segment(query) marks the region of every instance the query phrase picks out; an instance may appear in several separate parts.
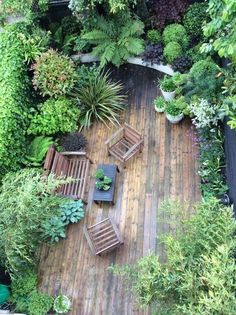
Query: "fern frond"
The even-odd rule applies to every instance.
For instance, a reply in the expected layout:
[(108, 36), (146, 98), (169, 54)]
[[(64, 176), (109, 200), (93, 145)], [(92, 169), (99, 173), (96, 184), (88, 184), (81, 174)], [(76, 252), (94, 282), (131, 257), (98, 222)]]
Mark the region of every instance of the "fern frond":
[(127, 24), (122, 27), (121, 32), (120, 39), (125, 38), (133, 36), (137, 37), (143, 33), (144, 25), (141, 21), (137, 20), (132, 20), (127, 23)]
[(95, 29), (95, 30), (92, 31), (87, 33), (83, 34), (81, 38), (90, 42), (96, 44), (102, 43), (104, 40), (108, 40), (109, 38), (109, 36), (104, 32), (100, 30)]
[(144, 41), (140, 39), (131, 37), (129, 39), (128, 37), (125, 46), (128, 52), (132, 54), (133, 55), (137, 55), (141, 54), (144, 50)]

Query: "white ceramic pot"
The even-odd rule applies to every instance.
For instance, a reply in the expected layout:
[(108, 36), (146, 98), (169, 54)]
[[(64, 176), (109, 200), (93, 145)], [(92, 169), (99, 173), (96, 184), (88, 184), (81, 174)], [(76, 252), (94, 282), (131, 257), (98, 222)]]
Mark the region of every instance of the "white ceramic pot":
[(160, 108), (155, 105), (154, 107), (155, 107), (156, 112), (161, 113), (163, 113), (165, 110), (165, 108)]
[(174, 99), (176, 92), (175, 91), (171, 92), (167, 92), (163, 91), (161, 87), (160, 88), (160, 89), (164, 98), (166, 101), (170, 101), (170, 100)]
[(181, 114), (177, 116), (173, 116), (166, 113), (166, 117), (168, 120), (169, 121), (174, 124), (178, 123), (179, 122), (183, 119), (184, 115), (181, 113)]

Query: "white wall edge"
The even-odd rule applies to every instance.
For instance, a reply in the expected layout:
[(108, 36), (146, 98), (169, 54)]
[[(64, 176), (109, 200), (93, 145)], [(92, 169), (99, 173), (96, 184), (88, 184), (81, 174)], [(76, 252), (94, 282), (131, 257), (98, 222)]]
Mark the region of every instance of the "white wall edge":
[[(127, 63), (138, 65), (150, 68), (164, 73), (172, 76), (174, 73), (174, 72), (170, 65), (159, 64), (155, 64), (150, 62), (143, 61), (142, 58), (138, 57), (131, 57), (133, 58), (128, 58)], [(76, 61), (77, 60), (81, 60), (79, 61), (83, 63), (98, 62), (99, 60), (100, 59), (96, 57), (89, 53), (85, 54), (80, 54), (72, 55), (71, 58)]]

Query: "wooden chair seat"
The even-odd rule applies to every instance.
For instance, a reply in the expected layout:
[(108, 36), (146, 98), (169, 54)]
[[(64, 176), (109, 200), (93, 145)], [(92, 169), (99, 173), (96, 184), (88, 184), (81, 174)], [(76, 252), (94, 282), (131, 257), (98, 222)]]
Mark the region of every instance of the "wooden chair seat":
[(57, 152), (54, 146), (49, 148), (45, 161), (44, 166), (44, 172), (55, 174), (56, 177), (63, 176), (66, 178), (70, 178), (75, 179), (67, 184), (62, 185), (56, 192), (61, 195), (66, 196), (73, 199), (81, 199), (86, 203), (85, 193), (86, 195), (86, 188), (89, 176), (89, 169), (91, 161), (87, 157), (85, 152)]
[(84, 233), (89, 244), (90, 248), (94, 255), (100, 255), (108, 252), (113, 250), (123, 244), (123, 241), (120, 235), (120, 233), (116, 225), (111, 218), (108, 218), (102, 221), (101, 221), (96, 224), (89, 227), (84, 227)]
[(143, 147), (143, 138), (140, 133), (127, 124), (125, 122), (124, 127), (123, 127), (116, 132), (113, 136), (106, 141), (108, 154), (113, 156), (125, 164), (126, 160), (127, 161), (133, 156), (137, 153), (142, 151)]

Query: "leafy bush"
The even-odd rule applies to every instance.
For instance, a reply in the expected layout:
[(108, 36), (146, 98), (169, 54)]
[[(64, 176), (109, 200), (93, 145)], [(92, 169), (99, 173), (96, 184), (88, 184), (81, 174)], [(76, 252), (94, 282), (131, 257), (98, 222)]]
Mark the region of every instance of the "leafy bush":
[(66, 201), (59, 206), (60, 210), (59, 215), (52, 217), (47, 221), (44, 222), (42, 226), (42, 234), (43, 238), (47, 241), (50, 240), (51, 243), (58, 242), (61, 238), (65, 238), (66, 236), (66, 226), (71, 223), (77, 223), (84, 217), (83, 202), (80, 200), (77, 201)]
[(170, 100), (172, 101), (168, 101), (166, 104), (165, 110), (166, 114), (170, 115), (171, 116), (178, 116), (183, 113), (184, 108), (182, 108), (182, 104), (176, 100)]
[(87, 140), (83, 134), (82, 133), (74, 132), (76, 133), (71, 133), (63, 137), (61, 141), (61, 146), (63, 147), (64, 151), (82, 151), (86, 149), (87, 145)]
[(30, 84), (25, 64), (25, 58), (24, 45), (20, 38), (20, 34), (28, 34), (27, 29), (27, 25), (23, 23), (17, 23), (19, 24), (6, 27), (4, 31), (0, 33), (0, 49), (1, 53), (0, 64), (0, 142), (0, 171), (1, 177), (9, 171), (18, 169), (24, 156), (26, 140), (25, 137), (25, 131), (27, 128), (29, 107), (30, 105), (28, 96), (30, 95), (29, 88)]
[(51, 308), (53, 304), (53, 298), (49, 296), (46, 294), (35, 291), (30, 295), (30, 296), (28, 308), (28, 314), (31, 315), (44, 315), (48, 313)]
[(60, 213), (59, 206), (63, 200), (54, 194), (54, 190), (67, 181), (60, 179), (55, 179), (51, 174), (47, 177), (42, 177), (39, 171), (35, 169), (25, 169), (16, 173), (8, 174), (5, 176), (0, 195), (0, 229), (2, 233), (0, 235), (0, 247), (2, 255), (1, 260), (9, 272), (18, 275), (30, 267), (35, 265), (37, 258), (37, 249), (42, 240), (40, 231), (43, 223), (56, 215)]
[(59, 132), (69, 132), (77, 130), (77, 122), (79, 118), (80, 111), (72, 100), (62, 97), (56, 99), (49, 99), (42, 104), (38, 105), (38, 112), (31, 116), (31, 122), (28, 130), (28, 134), (40, 135), (41, 134), (46, 135), (50, 135), (55, 134)]
[(183, 52), (181, 46), (176, 42), (169, 42), (164, 49), (164, 56), (166, 59), (168, 63), (172, 63), (175, 59), (181, 56)]
[[(175, 315), (184, 314), (192, 314), (205, 315), (220, 314), (231, 315), (235, 313), (236, 309), (235, 285), (236, 277), (236, 268), (235, 259), (233, 254), (236, 246), (235, 233), (236, 223), (234, 218), (232, 209), (219, 204), (218, 200), (212, 198), (195, 205), (196, 214), (189, 219), (184, 214), (185, 208), (175, 201), (168, 201), (162, 204), (161, 209), (165, 211), (172, 220), (169, 224), (169, 230), (173, 229), (173, 233), (163, 237), (163, 241), (166, 247), (167, 259), (165, 263), (161, 263), (158, 257), (152, 254), (142, 258), (132, 267), (113, 267), (113, 271), (125, 277), (128, 283), (132, 282), (132, 287), (136, 294), (141, 305), (153, 305), (155, 310), (158, 308), (158, 315), (171, 314)], [(180, 227), (176, 230), (176, 224)]]
[(32, 67), (34, 73), (33, 82), (35, 90), (39, 90), (39, 93), (44, 96), (49, 95), (47, 96), (56, 97), (69, 93), (72, 89), (77, 79), (77, 74), (75, 70), (75, 66), (72, 60), (68, 57), (64, 55), (60, 55), (56, 50), (50, 49), (48, 51), (43, 53), (38, 57), (36, 59), (36, 63)]
[(199, 4), (198, 2), (190, 5), (185, 13), (184, 17), (183, 18), (183, 24), (188, 34), (196, 36), (202, 36), (203, 34), (203, 24), (208, 18), (207, 7), (208, 7), (207, 3), (200, 2)]
[(186, 30), (181, 24), (171, 24), (167, 26), (166, 27), (163, 32), (163, 40), (165, 45), (170, 44), (168, 43), (174, 42), (178, 43), (181, 47), (187, 47), (189, 40)]
[(71, 304), (70, 300), (67, 296), (63, 295), (58, 295), (60, 296), (57, 296), (54, 302), (54, 309), (56, 313), (60, 314), (69, 312)]
[(158, 28), (162, 28), (167, 24), (170, 22), (179, 22), (181, 19), (182, 14), (184, 13), (187, 7), (188, 1), (186, 0), (167, 0), (169, 1), (163, 0), (150, 0), (152, 1), (148, 1), (150, 8), (154, 13), (154, 20), (155, 24)]
[(184, 73), (188, 71), (191, 68), (192, 64), (192, 60), (187, 56), (183, 56), (175, 58), (172, 64), (172, 67), (174, 71), (179, 71), (180, 73)]
[(119, 14), (112, 17), (108, 20), (101, 16), (97, 18), (96, 28), (89, 32), (85, 33), (81, 38), (91, 44), (96, 45), (93, 49), (92, 53), (96, 56), (100, 58), (100, 64), (103, 68), (108, 62), (112, 62), (114, 65), (119, 66), (122, 62), (130, 57), (137, 55), (143, 52), (144, 49), (143, 40), (139, 38), (143, 31), (144, 25), (140, 20), (136, 19), (132, 19), (130, 15), (123, 14), (122, 16)]
[(118, 119), (119, 113), (123, 110), (123, 106), (125, 102), (125, 97), (120, 94), (122, 90), (122, 85), (118, 83), (112, 83), (109, 77), (109, 73), (98, 73), (94, 76), (89, 77), (88, 81), (83, 83), (75, 93), (75, 97), (77, 97), (79, 101), (79, 106), (81, 111), (80, 116), (80, 120), (81, 126), (86, 128), (90, 127), (94, 120), (103, 122), (104, 124), (108, 121), (114, 124), (118, 123)]
[(158, 30), (152, 29), (153, 30), (149, 30), (147, 33), (147, 39), (150, 43), (155, 44), (159, 43), (159, 41), (160, 43), (162, 39), (161, 34)]
[(163, 51), (163, 45), (160, 43), (156, 44), (148, 44), (145, 48), (145, 50), (143, 54), (142, 55), (142, 59), (149, 62), (154, 63), (159, 63), (163, 62), (164, 58)]
[(54, 142), (52, 138), (51, 137), (37, 136), (39, 137), (35, 137), (28, 147), (26, 153), (24, 164), (33, 166), (38, 167), (36, 166), (41, 166), (41, 165), (50, 145), (52, 145)]
[(22, 14), (27, 16), (28, 17), (29, 17), (33, 14), (31, 13), (36, 11), (40, 13), (47, 11), (48, 7), (48, 0), (26, 0), (28, 1), (22, 0), (2, 0), (1, 3), (1, 11), (8, 14), (16, 14), (14, 15)]

